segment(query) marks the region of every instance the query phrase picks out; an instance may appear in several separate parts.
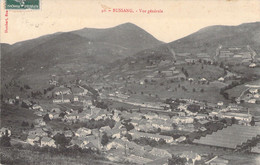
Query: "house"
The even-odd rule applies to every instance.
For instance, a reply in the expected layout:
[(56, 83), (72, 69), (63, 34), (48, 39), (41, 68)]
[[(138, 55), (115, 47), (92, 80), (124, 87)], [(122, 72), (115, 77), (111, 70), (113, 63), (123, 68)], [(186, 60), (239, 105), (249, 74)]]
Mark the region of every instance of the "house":
[(199, 120), (198, 123), (202, 126), (208, 125), (207, 124), (211, 121), (208, 120)]
[(232, 104), (228, 106), (227, 109), (229, 111), (238, 111), (242, 108), (234, 104)]
[(54, 99), (53, 98), (53, 103), (70, 103), (73, 98), (70, 96), (62, 96), (64, 95), (58, 97)]
[(99, 148), (99, 143), (101, 143), (97, 140), (89, 142), (86, 146), (86, 148), (91, 149), (92, 151), (96, 151), (99, 150), (100, 146)]
[(201, 77), (200, 82), (207, 82), (207, 79), (206, 78), (202, 78)]
[(218, 81), (223, 82), (224, 82), (224, 78), (222, 77), (221, 76), (218, 80)]
[(103, 132), (107, 132), (111, 131), (111, 128), (109, 126), (105, 126), (103, 127), (102, 127), (99, 129), (101, 133)]
[(44, 118), (38, 118), (34, 120), (34, 124), (37, 126), (42, 127), (40, 126), (45, 126), (46, 124), (44, 120), (42, 119)]
[(187, 162), (189, 162), (190, 160), (194, 163), (192, 164), (195, 165), (195, 162), (201, 160), (201, 156), (198, 154), (191, 151), (185, 151), (179, 156), (182, 158), (186, 158)]
[(7, 128), (3, 127), (0, 129), (0, 137), (5, 136), (3, 135), (7, 135), (9, 138), (11, 135), (11, 130)]
[(148, 119), (158, 118), (158, 115), (154, 113), (150, 112), (149, 112), (143, 116), (147, 117), (145, 118)]
[(27, 100), (23, 100), (22, 103), (21, 107), (22, 106), (24, 108), (29, 108), (33, 105), (32, 104), (31, 102)]
[(89, 142), (82, 140), (84, 139), (79, 139), (76, 137), (72, 138), (72, 140), (70, 142), (71, 146), (77, 146), (81, 148), (85, 148), (85, 147), (88, 143)]
[(255, 104), (256, 103), (256, 99), (250, 99), (249, 98), (248, 103)]
[(55, 141), (51, 138), (47, 137), (43, 137), (41, 140), (41, 142), (40, 146), (42, 147), (47, 146), (56, 148), (56, 146)]
[(188, 63), (193, 63), (197, 60), (195, 59), (186, 59), (184, 60)]
[(257, 93), (252, 96), (255, 98), (260, 98), (260, 94), (258, 93)]
[(37, 129), (31, 130), (28, 134), (28, 136), (32, 135), (36, 135), (40, 137), (48, 136), (48, 133), (44, 131), (44, 130), (40, 128), (35, 128)]
[(126, 142), (121, 139), (114, 139), (113, 141), (107, 144), (105, 148), (107, 151), (113, 149), (125, 149), (126, 145)]
[(248, 114), (240, 113), (236, 113), (229, 112), (225, 113), (219, 113), (217, 116), (221, 118), (228, 118), (232, 119), (230, 118), (235, 118), (235, 119), (247, 122), (251, 122), (252, 118), (252, 115)]
[(194, 122), (194, 118), (193, 117), (185, 116), (173, 116), (171, 119), (172, 122), (176, 124), (180, 123), (189, 124)]
[(252, 146), (251, 152), (260, 154), (260, 143), (257, 143), (257, 145), (253, 147)]
[(150, 133), (138, 132), (134, 130), (132, 130), (127, 133), (131, 134), (133, 139), (138, 139), (143, 137), (144, 138), (152, 139), (156, 141), (159, 141), (160, 139), (165, 140), (166, 143), (171, 143), (175, 140), (170, 136), (166, 136), (164, 135), (154, 134)]
[(92, 101), (90, 100), (84, 100), (83, 102), (83, 106), (92, 106)]
[(188, 81), (193, 82), (195, 80), (192, 78), (188, 78)]
[(249, 66), (249, 68), (255, 68), (256, 66), (256, 64), (255, 63), (251, 63)]
[(27, 141), (28, 144), (33, 145), (37, 144), (39, 142), (40, 138), (40, 137), (34, 134), (32, 134), (28, 136), (26, 141)]
[(162, 149), (154, 148), (149, 152), (149, 153), (157, 157), (169, 157), (169, 159), (172, 155), (167, 151)]
[(216, 104), (219, 106), (223, 106), (225, 104), (221, 101)]
[(12, 105), (15, 103), (15, 99), (12, 99), (10, 98), (6, 100), (6, 103)]
[(71, 94), (71, 90), (69, 88), (63, 87), (57, 87), (59, 88), (55, 88), (53, 91), (54, 95), (59, 96), (60, 95), (64, 95)]
[(249, 89), (249, 92), (252, 94), (257, 94), (258, 93), (258, 89), (254, 88), (250, 88), (252, 89)]
[(42, 107), (40, 105), (36, 104), (35, 103), (32, 107), (33, 110), (39, 110), (43, 111)]
[(82, 127), (80, 128), (75, 132), (75, 136), (81, 137), (91, 135), (92, 132), (91, 129), (86, 128)]
[(182, 142), (186, 140), (186, 137), (184, 136), (182, 136), (176, 139), (174, 140), (179, 143)]
[(158, 129), (159, 128), (162, 130), (168, 131), (173, 130), (172, 124), (168, 122), (163, 121), (165, 120), (156, 119), (152, 119), (154, 120), (149, 120), (151, 121), (151, 125), (156, 128)]
[(71, 130), (68, 130), (64, 131), (64, 133), (65, 137), (69, 138), (73, 137), (73, 132)]
[(79, 101), (79, 97), (78, 96), (74, 96), (73, 100), (74, 102), (78, 102)]
[(49, 84), (52, 85), (56, 86), (58, 83), (56, 80), (49, 80)]
[(154, 127), (150, 124), (140, 124), (142, 125), (135, 126), (135, 130), (139, 131), (148, 132), (153, 132), (158, 130), (158, 129)]

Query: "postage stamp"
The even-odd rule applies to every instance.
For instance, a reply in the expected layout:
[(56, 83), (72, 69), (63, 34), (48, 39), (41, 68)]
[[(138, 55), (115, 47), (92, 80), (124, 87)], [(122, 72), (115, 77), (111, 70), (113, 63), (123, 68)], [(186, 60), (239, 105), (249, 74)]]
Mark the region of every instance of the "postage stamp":
[(6, 3), (5, 8), (8, 9), (22, 9), (20, 10), (29, 9), (40, 9), (40, 0), (6, 0)]

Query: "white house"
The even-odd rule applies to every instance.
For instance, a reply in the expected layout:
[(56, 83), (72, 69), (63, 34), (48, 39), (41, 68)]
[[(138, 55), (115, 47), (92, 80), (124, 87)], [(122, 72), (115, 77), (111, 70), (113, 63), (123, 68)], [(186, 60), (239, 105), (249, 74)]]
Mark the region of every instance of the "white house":
[(251, 94), (255, 94), (258, 93), (258, 89), (254, 88), (250, 88), (252, 89), (249, 89), (249, 91)]
[(7, 136), (10, 137), (11, 135), (11, 130), (10, 130), (7, 128), (4, 127), (0, 129), (0, 137), (4, 136), (4, 134), (5, 136), (7, 132)]
[(223, 76), (222, 78), (221, 76), (218, 80), (218, 81), (223, 82), (224, 80)]
[(190, 160), (192, 160), (193, 164), (194, 165), (196, 161), (197, 161), (201, 160), (201, 156), (199, 154), (195, 153), (194, 153), (191, 151), (185, 151), (179, 156), (182, 158), (186, 158), (187, 162)]
[(251, 68), (257, 67), (256, 66), (256, 64), (254, 63), (252, 63), (248, 66)]
[(254, 103), (256, 103), (256, 99), (251, 99), (247, 101), (249, 102), (248, 103), (256, 104)]
[(219, 106), (223, 106), (225, 104), (221, 101), (216, 104)]

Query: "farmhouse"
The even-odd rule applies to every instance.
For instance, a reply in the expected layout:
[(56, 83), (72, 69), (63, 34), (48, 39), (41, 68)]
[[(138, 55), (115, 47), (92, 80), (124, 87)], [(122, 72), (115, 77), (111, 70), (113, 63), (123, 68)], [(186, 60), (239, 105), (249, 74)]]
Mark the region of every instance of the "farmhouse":
[(56, 96), (62, 95), (71, 94), (71, 90), (69, 88), (63, 87), (57, 87), (59, 88), (55, 88), (53, 92)]
[(252, 63), (248, 66), (251, 68), (257, 67), (256, 66), (256, 64), (254, 63)]
[(21, 106), (25, 108), (29, 108), (33, 105), (32, 104), (31, 102), (27, 100), (23, 100), (22, 103), (22, 105)]
[(186, 159), (188, 163), (191, 159), (193, 163), (193, 165), (194, 165), (196, 161), (197, 161), (201, 160), (201, 156), (196, 153), (194, 153), (191, 151), (184, 151), (180, 156), (180, 157), (185, 158), (186, 158)]
[(41, 139), (41, 143), (40, 146), (42, 147), (47, 146), (52, 147), (56, 147), (55, 142), (54, 140), (48, 137), (44, 137)]
[(39, 136), (38, 136), (34, 134), (35, 135), (29, 135), (27, 138), (27, 143), (31, 145), (34, 145), (39, 142), (40, 139)]
[(73, 132), (71, 130), (68, 130), (64, 131), (65, 138), (66, 137), (70, 138), (73, 137)]
[(249, 103), (255, 104), (256, 103), (256, 99), (249, 99), (248, 102)]
[(258, 89), (254, 88), (250, 88), (252, 89), (249, 89), (249, 91), (251, 94), (255, 94), (258, 93)]
[(92, 133), (91, 129), (86, 128), (82, 127), (83, 128), (79, 128), (75, 133), (75, 136), (81, 137), (90, 135)]
[(0, 129), (0, 137), (3, 137), (1, 136), (7, 135), (9, 138), (11, 135), (11, 130), (10, 130), (7, 128), (4, 127)]
[(222, 77), (221, 76), (218, 80), (218, 81), (223, 82), (224, 82), (225, 79)]
[(134, 139), (138, 139), (142, 137), (145, 138), (153, 139), (154, 140), (159, 141), (160, 139), (165, 140), (166, 143), (171, 143), (175, 140), (170, 136), (166, 136), (157, 134), (153, 134), (149, 133), (138, 132), (134, 130), (129, 131), (129, 134), (131, 134), (133, 138)]
[(226, 112), (228, 113), (222, 113), (218, 114), (218, 117), (223, 118), (228, 118), (232, 119), (230, 118), (235, 118), (235, 119), (244, 121), (249, 122), (252, 120), (252, 115), (248, 114), (238, 113)]
[(149, 152), (149, 153), (157, 157), (171, 157), (171, 154), (167, 151), (162, 149), (154, 148)]

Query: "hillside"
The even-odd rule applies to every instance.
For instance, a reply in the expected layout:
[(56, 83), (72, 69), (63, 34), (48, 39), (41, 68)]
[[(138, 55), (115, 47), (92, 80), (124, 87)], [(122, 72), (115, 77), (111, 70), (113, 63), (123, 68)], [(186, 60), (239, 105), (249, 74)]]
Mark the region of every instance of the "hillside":
[[(142, 29), (132, 24), (128, 23), (107, 29), (91, 29), (87, 28), (71, 32), (57, 33), (40, 37), (35, 39), (16, 43), (12, 45), (5, 44), (1, 44), (2, 60), (2, 74), (5, 75), (3, 79), (9, 81), (13, 78), (18, 79), (19, 76), (21, 80), (33, 80), (29, 78), (37, 79), (36, 81), (46, 81), (47, 77), (53, 74), (60, 75), (69, 74), (73, 75), (76, 74), (80, 75), (89, 73), (102, 68), (111, 62), (125, 57), (130, 56), (136, 52), (158, 45), (162, 43), (146, 32)], [(34, 76), (38, 74), (38, 79)]]
[(212, 26), (204, 28), (195, 33), (181, 39), (174, 41), (168, 44), (172, 47), (172, 48), (178, 52), (187, 52), (196, 53), (205, 52), (212, 56), (213, 55), (215, 55), (215, 51), (218, 46), (218, 45), (229, 46), (238, 46), (249, 45), (258, 52), (260, 52), (260, 47), (259, 49), (260, 41), (260, 22), (255, 22), (257, 23), (252, 23), (242, 24), (238, 26)]
[(211, 57), (215, 56), (216, 50), (219, 45), (226, 47), (231, 46), (243, 46), (250, 45), (253, 50), (260, 54), (260, 22), (253, 23), (247, 23), (236, 26), (212, 26), (204, 28), (198, 31), (183, 38), (174, 41), (167, 44), (164, 44), (154, 48), (145, 50), (137, 53), (137, 55), (142, 57), (147, 56), (154, 54), (158, 56), (172, 56), (172, 53), (170, 53), (169, 48), (174, 50), (177, 55), (183, 53), (190, 53), (194, 55), (198, 53), (207, 53)]
[(103, 29), (85, 28), (81, 30), (74, 31), (73, 33), (81, 36), (95, 41), (108, 43), (110, 45), (116, 45), (121, 47), (122, 48), (126, 49), (127, 53), (128, 54), (133, 53), (131, 54), (136, 53), (144, 49), (151, 48), (158, 45), (164, 43), (160, 41), (159, 41), (151, 35), (139, 27), (131, 23), (127, 23), (111, 28)]

